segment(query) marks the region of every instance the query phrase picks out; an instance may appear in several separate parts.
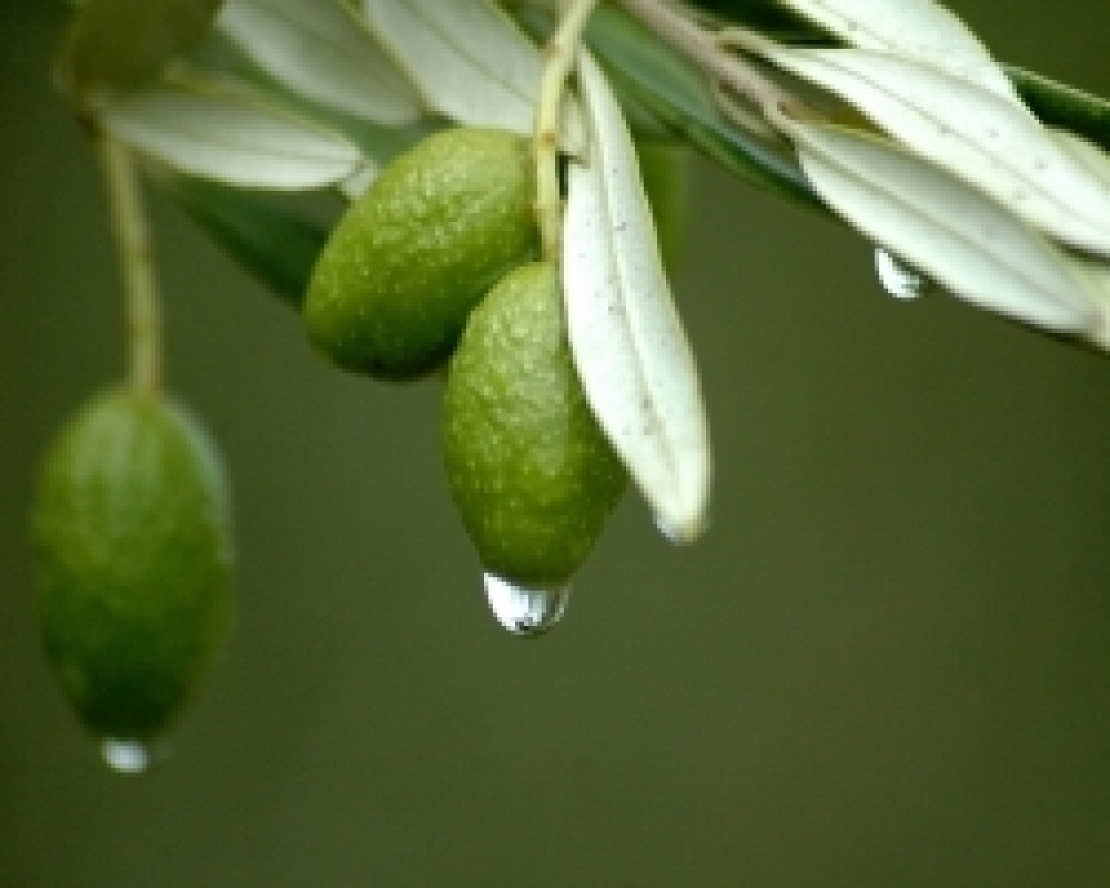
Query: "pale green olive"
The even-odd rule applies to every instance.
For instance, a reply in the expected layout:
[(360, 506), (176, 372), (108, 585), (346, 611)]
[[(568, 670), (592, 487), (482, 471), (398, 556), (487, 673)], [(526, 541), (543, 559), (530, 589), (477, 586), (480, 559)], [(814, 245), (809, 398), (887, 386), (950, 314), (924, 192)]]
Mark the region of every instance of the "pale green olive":
[(564, 583), (588, 555), (626, 485), (626, 473), (600, 429), (586, 401), (568, 350), (558, 271), (550, 262), (522, 265), (500, 282), (473, 313), (448, 369), (443, 426), (447, 474), (456, 505), (486, 569), (510, 581), (530, 586)]
[(483, 128), (457, 128), (437, 132), (394, 160), (364, 194), (348, 209), (319, 257), (310, 282), (304, 312), (311, 342), (341, 367), (390, 379), (412, 379), (440, 366), (454, 348), (470, 311), (493, 285), (510, 270), (538, 255), (538, 235), (534, 219), (535, 175), (528, 142), (508, 132)]

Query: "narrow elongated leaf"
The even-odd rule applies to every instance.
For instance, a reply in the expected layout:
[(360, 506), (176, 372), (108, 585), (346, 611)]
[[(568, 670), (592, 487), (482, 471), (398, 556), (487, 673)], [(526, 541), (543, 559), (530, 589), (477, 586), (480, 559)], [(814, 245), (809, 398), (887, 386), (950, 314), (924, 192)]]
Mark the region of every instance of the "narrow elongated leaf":
[(974, 187), (979, 187), (1047, 234), (1080, 249), (1110, 255), (1110, 187), (1063, 149), (1033, 117), (1015, 104), (935, 68), (895, 56), (854, 49), (807, 50), (768, 46), (767, 55), (775, 64), (843, 98), (874, 123), (911, 150), (945, 168)]
[(932, 0), (782, 0), (783, 5), (793, 10), (802, 17), (826, 29), (849, 45), (913, 59), (923, 64), (934, 66), (1016, 103), (1019, 99), (1010, 81), (986, 48), (962, 21), (945, 8)]
[(653, 224), (639, 176), (635, 150), (617, 104), (596, 64), (584, 50), (579, 57), (578, 79), (590, 136), (588, 163), (569, 163), (563, 265), (569, 335), (576, 365), (588, 400), (604, 431), (651, 506), (661, 527), (676, 541), (693, 540), (704, 526), (711, 468), (707, 426), (694, 359), (679, 320), (663, 270)]
[(1067, 129), (1090, 140), (1105, 150), (1110, 150), (1110, 101), (1026, 70), (1009, 66), (1007, 72), (1026, 104), (1041, 121), (1047, 125)]
[(1055, 332), (1084, 334), (1099, 320), (1085, 292), (1086, 283), (1069, 269), (1063, 253), (986, 195), (963, 184), (938, 167), (878, 137), (852, 129), (820, 123), (796, 123), (793, 128), (801, 162), (814, 187), (837, 213), (880, 245), (954, 294), (976, 305)]
[(199, 226), (250, 273), (267, 286), (286, 303), (297, 309), (301, 306), (315, 261), (330, 233), (331, 228), (286, 203), (279, 202), (277, 195), (233, 187), (214, 182), (173, 174), (160, 176), (158, 181)]
[[(430, 107), (456, 123), (500, 127), (525, 136), (531, 135), (544, 62), (540, 51), (516, 27), (504, 13), (483, 0), (362, 0), (361, 9), (367, 26), (408, 75)], [(572, 102), (564, 103), (563, 148), (575, 154), (581, 143), (581, 125)]]
[(224, 92), (208, 93), (177, 85), (164, 84), (132, 94), (107, 106), (102, 113), (103, 126), (113, 137), (130, 148), (179, 172), (238, 186), (290, 190), (312, 189), (335, 184), (357, 173), (366, 161), (357, 147), (343, 137), (247, 100), (243, 95)]
[(237, 44), (251, 60), (285, 86), (311, 100), (357, 118), (383, 124), (400, 125), (415, 122), (422, 114), (422, 102), (409, 82), (362, 28), (335, 2), (307, 3), (303, 0), (227, 0), (216, 22), (218, 29)]
[(154, 82), (172, 57), (189, 49), (207, 33), (220, 5), (220, 0), (86, 0), (79, 9), (55, 64), (56, 76), (62, 88), (76, 95), (102, 89), (117, 91), (133, 90)]

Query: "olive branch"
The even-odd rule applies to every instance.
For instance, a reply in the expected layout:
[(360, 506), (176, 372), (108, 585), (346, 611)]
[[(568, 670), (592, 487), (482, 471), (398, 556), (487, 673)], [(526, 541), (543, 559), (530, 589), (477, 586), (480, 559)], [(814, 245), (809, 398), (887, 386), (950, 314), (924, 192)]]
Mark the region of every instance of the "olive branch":
[(1110, 336), (1110, 103), (999, 62), (956, 16), (931, 0), (786, 0), (774, 9), (738, 4), (730, 17), (670, 0), (488, 2), (484, 0), (367, 0), (308, 5), (294, 0), (92, 1), (80, 9), (57, 61), (57, 80), (103, 148), (127, 290), (136, 388), (156, 388), (160, 376), (154, 275), (134, 172), (171, 194), (212, 238), (287, 301), (299, 306), (315, 259), (329, 232), (284, 198), (305, 191), (330, 191), (344, 203), (357, 198), (391, 159), (435, 129), (458, 124), (500, 128), (532, 139), (537, 171), (537, 214), (545, 256), (560, 263), (570, 344), (576, 368), (595, 416), (667, 535), (676, 542), (694, 540), (706, 523), (711, 471), (708, 425), (694, 361), (670, 293), (653, 218), (638, 168), (636, 140), (691, 145), (739, 176), (845, 221), (868, 241), (890, 286), (909, 295), (929, 283), (976, 306), (1085, 346), (1105, 350)]

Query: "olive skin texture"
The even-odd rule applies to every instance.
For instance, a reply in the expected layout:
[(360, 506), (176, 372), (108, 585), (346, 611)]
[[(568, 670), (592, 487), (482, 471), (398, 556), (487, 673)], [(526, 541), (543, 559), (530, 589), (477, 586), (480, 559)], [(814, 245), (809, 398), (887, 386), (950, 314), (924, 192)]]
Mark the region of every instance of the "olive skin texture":
[(550, 586), (564, 583), (586, 558), (627, 484), (627, 473), (604, 437), (588, 405), (572, 362), (565, 328), (559, 274), (552, 263), (533, 263), (520, 267), (501, 281), (471, 315), (464, 335), (450, 363), (445, 394), (443, 432), (447, 477), (463, 523), (477, 548), (485, 569), (521, 585)]
[(87, 729), (96, 737), (146, 742), (165, 732), (182, 709), (226, 637), (232, 612), (230, 515), (222, 464), (211, 440), (186, 410), (170, 401), (121, 389), (108, 391), (89, 402), (60, 434), (47, 455), (33, 521), (38, 571), (38, 608), (47, 654), (60, 685)]
[(513, 268), (538, 256), (539, 238), (534, 215), (535, 175), (529, 142), (510, 133), (489, 128), (463, 127), (438, 131), (395, 159), (343, 216), (318, 259), (309, 284), (303, 312), (313, 346), (342, 368), (396, 381), (417, 378), (442, 365), (453, 350), (470, 311), (499, 279)]

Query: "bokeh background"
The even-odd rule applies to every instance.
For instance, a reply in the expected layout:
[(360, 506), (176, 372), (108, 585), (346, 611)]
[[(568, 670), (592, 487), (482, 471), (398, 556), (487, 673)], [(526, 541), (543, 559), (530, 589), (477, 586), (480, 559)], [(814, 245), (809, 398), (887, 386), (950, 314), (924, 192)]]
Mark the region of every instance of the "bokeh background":
[[(940, 297), (898, 303), (879, 290), (864, 243), (836, 225), (698, 165), (689, 246), (677, 289), (710, 404), (717, 467), (712, 531), (691, 550), (663, 544), (637, 497), (629, 496), (578, 581), (564, 624), (534, 643), (507, 637), (486, 612), (476, 559), (451, 509), (437, 449), (439, 384), (386, 387), (330, 371), (308, 352), (296, 315), (250, 280), (164, 201), (153, 199), (173, 387), (205, 417), (221, 442), (234, 476), (240, 547), (239, 614), (234, 643), (175, 737), (173, 758), (143, 778), (110, 774), (56, 692), (37, 640), (26, 525), (41, 451), (49, 437), (81, 400), (123, 372), (119, 284), (94, 156), (47, 81), (47, 61), (63, 22), (62, 4), (7, 3), (0, 21), (0, 768), (0, 885), (6, 886), (872, 886), (1093, 886), (1110, 884), (1110, 363)], [(956, 4), (1001, 57), (1110, 96), (1110, 19), (1097, 4), (965, 1)]]

